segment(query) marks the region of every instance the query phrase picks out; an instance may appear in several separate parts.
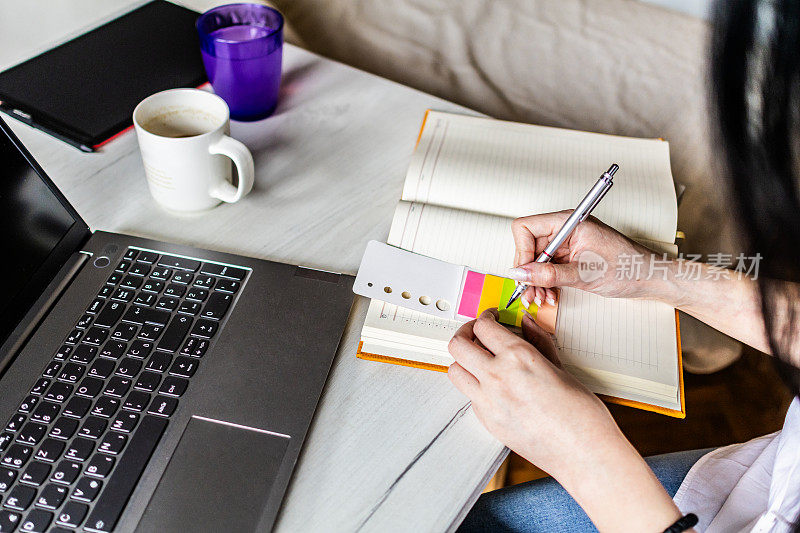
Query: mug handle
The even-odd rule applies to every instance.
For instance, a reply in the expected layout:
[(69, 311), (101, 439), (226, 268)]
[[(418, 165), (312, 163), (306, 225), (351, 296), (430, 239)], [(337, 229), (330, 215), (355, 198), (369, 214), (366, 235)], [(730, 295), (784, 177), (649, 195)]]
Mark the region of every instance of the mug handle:
[(235, 203), (251, 191), (254, 181), (254, 162), (251, 154), (244, 144), (228, 136), (224, 136), (208, 148), (210, 153), (226, 156), (232, 160), (236, 167), (238, 176), (238, 187), (234, 187), (228, 180), (223, 180), (212, 187), (209, 194), (213, 197), (228, 203)]

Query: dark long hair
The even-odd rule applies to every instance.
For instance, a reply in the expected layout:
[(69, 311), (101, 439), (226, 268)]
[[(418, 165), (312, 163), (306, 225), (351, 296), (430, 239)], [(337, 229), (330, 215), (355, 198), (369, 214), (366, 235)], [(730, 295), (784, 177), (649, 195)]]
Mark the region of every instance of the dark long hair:
[(793, 0), (718, 0), (715, 7), (711, 48), (711, 100), (716, 129), (716, 144), (720, 149), (720, 169), (730, 186), (731, 213), (738, 221), (743, 245), (748, 256), (761, 255), (758, 281), (761, 297), (761, 306), (770, 346), (781, 376), (794, 395), (800, 394), (800, 336), (796, 335), (800, 324), (794, 306), (800, 306), (800, 286), (788, 282), (800, 282), (800, 114), (800, 2)]

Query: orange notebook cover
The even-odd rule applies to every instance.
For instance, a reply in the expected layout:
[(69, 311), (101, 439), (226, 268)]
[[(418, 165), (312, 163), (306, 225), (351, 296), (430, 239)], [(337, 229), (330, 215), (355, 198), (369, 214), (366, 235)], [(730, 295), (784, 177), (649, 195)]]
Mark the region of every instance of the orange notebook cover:
[[(675, 321), (677, 345), (678, 392), (680, 397), (681, 410), (677, 410), (643, 402), (602, 394), (597, 395), (605, 401), (640, 409), (682, 419), (686, 417), (683, 371), (682, 366), (682, 353), (679, 322), (679, 313), (675, 309)], [(356, 355), (360, 359), (397, 365), (432, 371), (448, 372), (447, 366), (423, 362), (402, 358), (370, 353), (362, 351), (363, 341), (360, 340)], [(419, 146), (431, 110), (427, 109), (425, 113), (415, 144), (415, 148)]]

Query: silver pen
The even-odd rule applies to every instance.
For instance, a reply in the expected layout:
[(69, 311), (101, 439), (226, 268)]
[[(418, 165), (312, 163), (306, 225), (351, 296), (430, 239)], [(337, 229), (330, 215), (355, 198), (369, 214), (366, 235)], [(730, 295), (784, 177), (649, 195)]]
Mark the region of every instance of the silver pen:
[[(535, 263), (546, 263), (551, 261), (557, 250), (576, 228), (578, 224), (587, 218), (613, 185), (613, 176), (620, 167), (616, 164), (612, 164), (610, 168), (602, 174), (596, 183), (580, 203), (541, 254), (536, 258)], [(506, 309), (529, 287), (523, 283), (517, 283), (516, 287), (507, 304)]]

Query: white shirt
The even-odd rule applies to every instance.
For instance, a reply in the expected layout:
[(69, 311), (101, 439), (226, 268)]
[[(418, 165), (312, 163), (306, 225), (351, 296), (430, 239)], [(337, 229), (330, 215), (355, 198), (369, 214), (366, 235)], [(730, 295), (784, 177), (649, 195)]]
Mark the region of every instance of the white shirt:
[(800, 513), (800, 401), (795, 397), (789, 408), (782, 430), (747, 442), (717, 449), (700, 458), (690, 470), (674, 497), (674, 501), (684, 514), (692, 512), (698, 516), (699, 520), (696, 530), (708, 533), (738, 531), (763, 532), (790, 532)]

